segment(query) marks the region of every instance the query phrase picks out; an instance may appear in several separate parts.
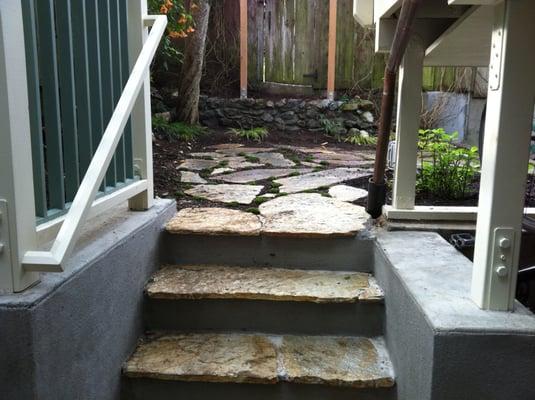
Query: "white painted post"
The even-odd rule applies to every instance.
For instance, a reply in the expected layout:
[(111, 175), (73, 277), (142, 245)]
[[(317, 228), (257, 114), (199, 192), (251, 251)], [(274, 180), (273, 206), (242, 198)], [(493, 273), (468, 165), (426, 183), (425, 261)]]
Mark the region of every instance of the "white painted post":
[[(144, 84), (137, 99), (131, 115), (134, 167), (135, 173), (141, 176), (141, 179), (146, 179), (148, 184), (148, 189), (129, 200), (129, 207), (133, 210), (145, 210), (153, 206), (154, 196), (153, 173), (152, 138), (152, 129), (150, 95), (150, 75), (148, 72)], [(147, 14), (147, 0), (128, 0), (128, 43), (129, 49), (130, 67), (133, 67), (142, 48), (148, 36), (148, 29), (145, 25), (143, 19)]]
[(417, 165), (417, 154), (418, 132), (420, 125), (420, 121), (423, 75), (424, 47), (417, 38), (413, 38), (407, 49), (401, 65), (399, 76), (396, 139), (396, 146), (397, 150), (393, 194), (393, 209), (414, 209), (415, 203), (415, 192)]
[(535, 35), (535, 2), (531, 0), (506, 0), (495, 7), (495, 21), (493, 30), (489, 82), (489, 87), (482, 170), (472, 286), (472, 298), (480, 308), (493, 310), (512, 310), (514, 305), (521, 237), (521, 228), (535, 92), (535, 52), (533, 46)]
[(21, 291), (38, 281), (39, 274), (24, 271), (21, 264), (25, 251), (35, 249), (36, 241), (36, 221), (34, 197), (29, 112), (22, 10), (20, 1), (0, 1), (0, 293), (5, 293)]

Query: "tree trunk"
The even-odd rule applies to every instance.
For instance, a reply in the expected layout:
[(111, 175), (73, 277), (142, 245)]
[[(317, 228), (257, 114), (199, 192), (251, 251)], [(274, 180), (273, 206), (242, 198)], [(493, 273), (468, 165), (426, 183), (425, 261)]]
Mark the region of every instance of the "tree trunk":
[(197, 124), (199, 121), (199, 112), (198, 107), (200, 92), (200, 83), (203, 67), (205, 51), (205, 47), (210, 11), (210, 0), (198, 0), (198, 7), (192, 14), (196, 23), (196, 30), (186, 40), (180, 87), (179, 88), (179, 98), (177, 103), (176, 114), (178, 120), (190, 124)]

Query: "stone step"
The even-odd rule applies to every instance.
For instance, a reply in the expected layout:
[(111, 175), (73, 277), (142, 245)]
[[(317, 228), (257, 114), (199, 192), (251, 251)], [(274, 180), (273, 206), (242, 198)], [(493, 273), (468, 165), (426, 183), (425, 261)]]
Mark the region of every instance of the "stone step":
[(209, 266), (182, 266), (168, 265), (157, 272), (146, 288), (147, 299), (145, 312), (146, 326), (152, 330), (191, 332), (204, 331), (236, 331), (307, 334), (342, 334), (372, 337), (383, 334), (384, 307), (382, 291), (371, 274), (356, 272), (247, 267)]
[[(358, 396), (358, 389), (392, 388), (394, 384), (394, 377), (391, 363), (381, 338), (372, 339), (357, 337), (325, 336), (271, 336), (263, 334), (173, 334), (157, 336), (139, 345), (135, 352), (123, 367), (124, 377), (164, 382), (169, 381), (177, 381), (188, 383), (200, 382), (208, 384), (220, 383), (251, 384), (275, 387), (282, 383), (350, 388), (354, 396)], [(252, 385), (245, 385), (243, 390), (250, 389)], [(222, 395), (217, 398), (226, 398)]]
[(154, 275), (146, 290), (149, 297), (159, 299), (236, 299), (313, 302), (318, 303), (333, 303), (365, 301), (383, 301), (383, 293), (374, 278), (369, 274), (358, 272), (308, 270), (273, 268), (256, 268), (220, 266), (179, 266), (169, 265), (164, 267)]
[(265, 236), (274, 236), (308, 238), (354, 237), (364, 230), (369, 217), (363, 207), (323, 196), (316, 193), (301, 193), (279, 197), (261, 204), (259, 208), (260, 215), (238, 210), (223, 208), (186, 208), (181, 210), (165, 225), (168, 233), (180, 235), (188, 235)]
[[(167, 234), (163, 239), (163, 262), (170, 264), (211, 264), (241, 266), (274, 267), (285, 268), (289, 266), (304, 269), (328, 269), (371, 272), (370, 266), (373, 265), (373, 232), (365, 228), (364, 217), (360, 218), (362, 210), (357, 206), (332, 199), (328, 199), (318, 194), (299, 194), (281, 197), (260, 205), (265, 215), (258, 215), (234, 209), (214, 208), (182, 209), (166, 225)], [(325, 201), (335, 204), (336, 213), (321, 212)], [(295, 195), (295, 202), (291, 199), (290, 204), (280, 204)], [(298, 208), (296, 210), (287, 209), (285, 206)]]

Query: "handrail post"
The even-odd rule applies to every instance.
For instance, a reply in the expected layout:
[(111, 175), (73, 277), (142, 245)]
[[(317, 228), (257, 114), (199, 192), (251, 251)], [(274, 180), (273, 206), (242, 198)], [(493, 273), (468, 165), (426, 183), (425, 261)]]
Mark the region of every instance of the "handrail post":
[(22, 269), (22, 258), (27, 250), (35, 248), (36, 242), (36, 223), (33, 181), (29, 112), (22, 7), (20, 1), (0, 1), (0, 293), (5, 293), (21, 291), (38, 281), (39, 274)]
[[(147, 189), (129, 200), (129, 207), (133, 210), (145, 210), (153, 206), (154, 196), (152, 142), (152, 129), (150, 95), (150, 73), (148, 72), (131, 114), (134, 169), (134, 173), (147, 181)], [(143, 47), (148, 35), (148, 29), (145, 25), (143, 20), (147, 13), (147, 0), (132, 0), (128, 2), (128, 42), (130, 65), (130, 69), (134, 66), (138, 55)]]

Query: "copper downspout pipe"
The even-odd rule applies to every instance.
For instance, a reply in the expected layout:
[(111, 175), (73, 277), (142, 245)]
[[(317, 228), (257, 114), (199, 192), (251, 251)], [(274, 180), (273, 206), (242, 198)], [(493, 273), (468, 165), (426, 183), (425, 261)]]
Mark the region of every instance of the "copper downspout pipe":
[(388, 146), (392, 122), (393, 110), (395, 95), (395, 90), (398, 70), (409, 42), (413, 24), (416, 16), (417, 11), (423, 0), (403, 0), (402, 6), (387, 65), (385, 69), (385, 73), (377, 145), (373, 178), (370, 179), (369, 186), (369, 193), (366, 211), (374, 218), (378, 218), (382, 213), (382, 208), (386, 201), (386, 195), (385, 174)]

